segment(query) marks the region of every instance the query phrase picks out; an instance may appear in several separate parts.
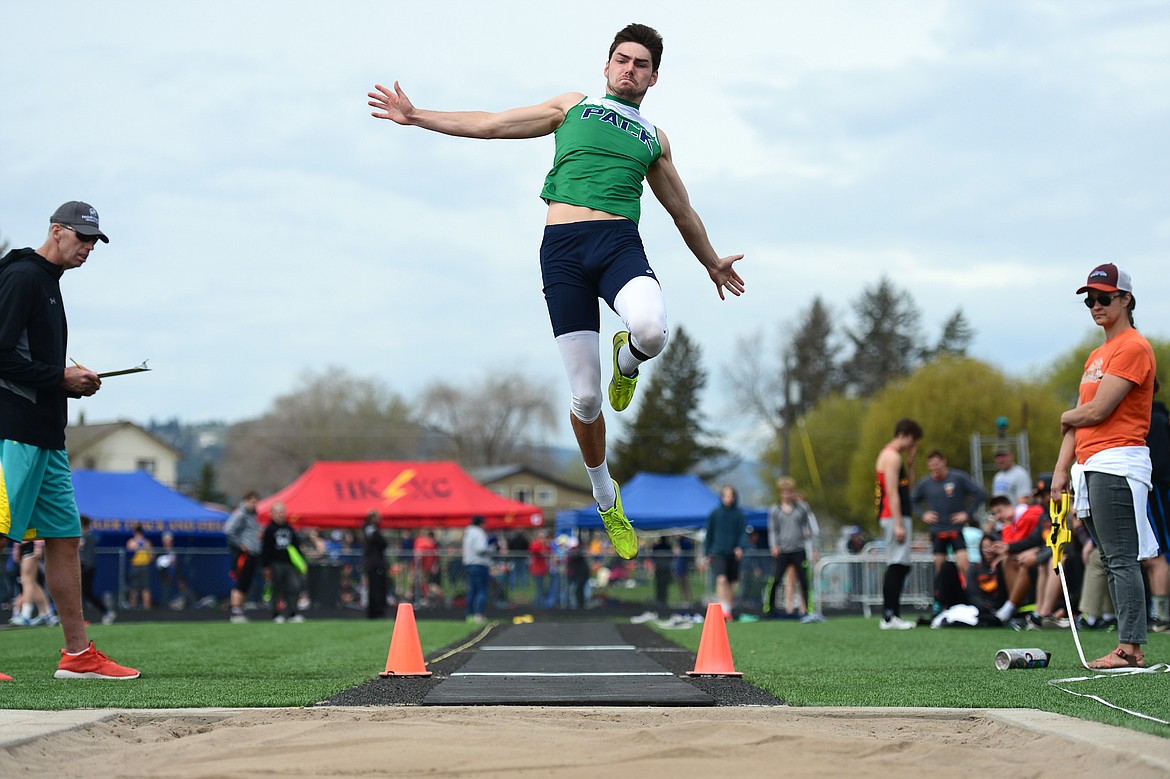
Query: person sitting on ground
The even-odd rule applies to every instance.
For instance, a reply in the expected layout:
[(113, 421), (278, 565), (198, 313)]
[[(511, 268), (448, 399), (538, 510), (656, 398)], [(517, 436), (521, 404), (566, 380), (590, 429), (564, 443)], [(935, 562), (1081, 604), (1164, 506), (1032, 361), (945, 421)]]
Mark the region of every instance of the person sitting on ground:
[(965, 595), (968, 603), (978, 609), (980, 624), (1001, 624), (997, 613), (1007, 600), (1008, 587), (1003, 572), (1003, 567), (999, 564), (1000, 556), (993, 550), (997, 540), (994, 535), (984, 534), (979, 543), (980, 559), (970, 564), (967, 571)]
[(1010, 498), (1005, 495), (998, 495), (989, 500), (989, 507), (998, 525), (1002, 526), (1001, 539), (991, 545), (991, 551), (995, 562), (1001, 565), (1008, 588), (1008, 598), (995, 615), (1006, 625), (1019, 608), (1032, 598), (1034, 586), (1030, 572), (1036, 564), (1033, 559), (1032, 568), (1020, 562), (1019, 556), (1024, 552), (1044, 544), (1040, 522), (1044, 507), (1032, 506), (1017, 518), (1015, 508)]

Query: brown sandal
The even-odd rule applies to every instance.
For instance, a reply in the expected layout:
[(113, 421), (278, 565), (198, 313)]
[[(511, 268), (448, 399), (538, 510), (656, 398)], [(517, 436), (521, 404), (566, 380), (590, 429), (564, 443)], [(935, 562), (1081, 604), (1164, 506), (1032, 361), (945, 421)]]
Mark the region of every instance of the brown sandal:
[(1147, 668), (1144, 658), (1144, 653), (1140, 652), (1133, 654), (1128, 653), (1120, 647), (1105, 656), (1087, 664), (1089, 669), (1108, 670), (1126, 668)]

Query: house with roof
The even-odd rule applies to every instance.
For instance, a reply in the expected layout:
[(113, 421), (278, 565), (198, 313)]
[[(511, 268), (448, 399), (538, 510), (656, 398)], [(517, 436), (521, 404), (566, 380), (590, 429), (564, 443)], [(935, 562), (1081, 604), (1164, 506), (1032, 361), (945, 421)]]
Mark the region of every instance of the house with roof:
[(118, 473), (131, 473), (144, 470), (160, 483), (173, 488), (177, 483), (177, 464), (181, 457), (181, 452), (133, 422), (123, 420), (110, 423), (87, 424), (82, 416), (77, 423), (66, 428), (66, 449), (72, 468)]
[(503, 497), (537, 506), (549, 517), (554, 516), (560, 510), (575, 508), (594, 502), (591, 488), (587, 482), (583, 485), (571, 483), (528, 466), (514, 464), (467, 469), (471, 476), (485, 487)]

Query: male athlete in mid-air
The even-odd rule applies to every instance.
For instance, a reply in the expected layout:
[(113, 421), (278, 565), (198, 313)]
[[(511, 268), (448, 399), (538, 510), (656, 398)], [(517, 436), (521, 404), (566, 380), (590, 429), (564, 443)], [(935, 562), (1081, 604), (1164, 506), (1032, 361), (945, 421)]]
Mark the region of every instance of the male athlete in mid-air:
[(533, 138), (555, 133), (555, 159), (540, 196), (549, 204), (540, 256), (545, 299), (571, 389), (571, 424), (584, 460), (601, 517), (616, 552), (626, 560), (637, 556), (638, 539), (623, 510), (617, 483), (611, 479), (606, 461), (605, 426), (602, 414), (599, 296), (620, 316), (626, 329), (613, 338), (613, 373), (607, 394), (614, 411), (623, 411), (632, 401), (640, 365), (661, 353), (667, 343), (668, 329), (663, 294), (649, 263), (637, 229), (643, 179), (671, 216), (689, 249), (705, 267), (723, 300), (725, 290), (739, 297), (745, 284), (732, 265), (744, 255), (718, 256), (673, 164), (667, 136), (641, 115), (640, 104), (657, 79), (663, 46), (660, 34), (645, 25), (631, 24), (615, 35), (604, 70), (606, 89), (603, 98), (570, 92), (536, 105), (497, 112), (441, 112), (415, 108), (396, 81), (392, 90), (378, 84), (369, 94), (372, 116), (449, 135), (476, 138)]

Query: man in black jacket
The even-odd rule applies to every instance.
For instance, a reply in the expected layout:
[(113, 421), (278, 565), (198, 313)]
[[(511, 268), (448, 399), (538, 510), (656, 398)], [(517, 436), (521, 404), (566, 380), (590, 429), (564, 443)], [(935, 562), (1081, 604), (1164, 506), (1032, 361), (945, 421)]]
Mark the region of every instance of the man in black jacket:
[(67, 324), (59, 282), (64, 271), (84, 265), (98, 241), (109, 242), (100, 229), (97, 211), (85, 203), (73, 201), (64, 204), (50, 217), (50, 229), (43, 247), (13, 250), (0, 261), (0, 473), (0, 548), (10, 540), (44, 539), (46, 584), (57, 608), (66, 643), (55, 676), (59, 678), (133, 679), (140, 672), (114, 663), (89, 642), (83, 616), (79, 551), (81, 528), (65, 446), (68, 398), (93, 395), (101, 386), (99, 375), (76, 363), (66, 368)]

